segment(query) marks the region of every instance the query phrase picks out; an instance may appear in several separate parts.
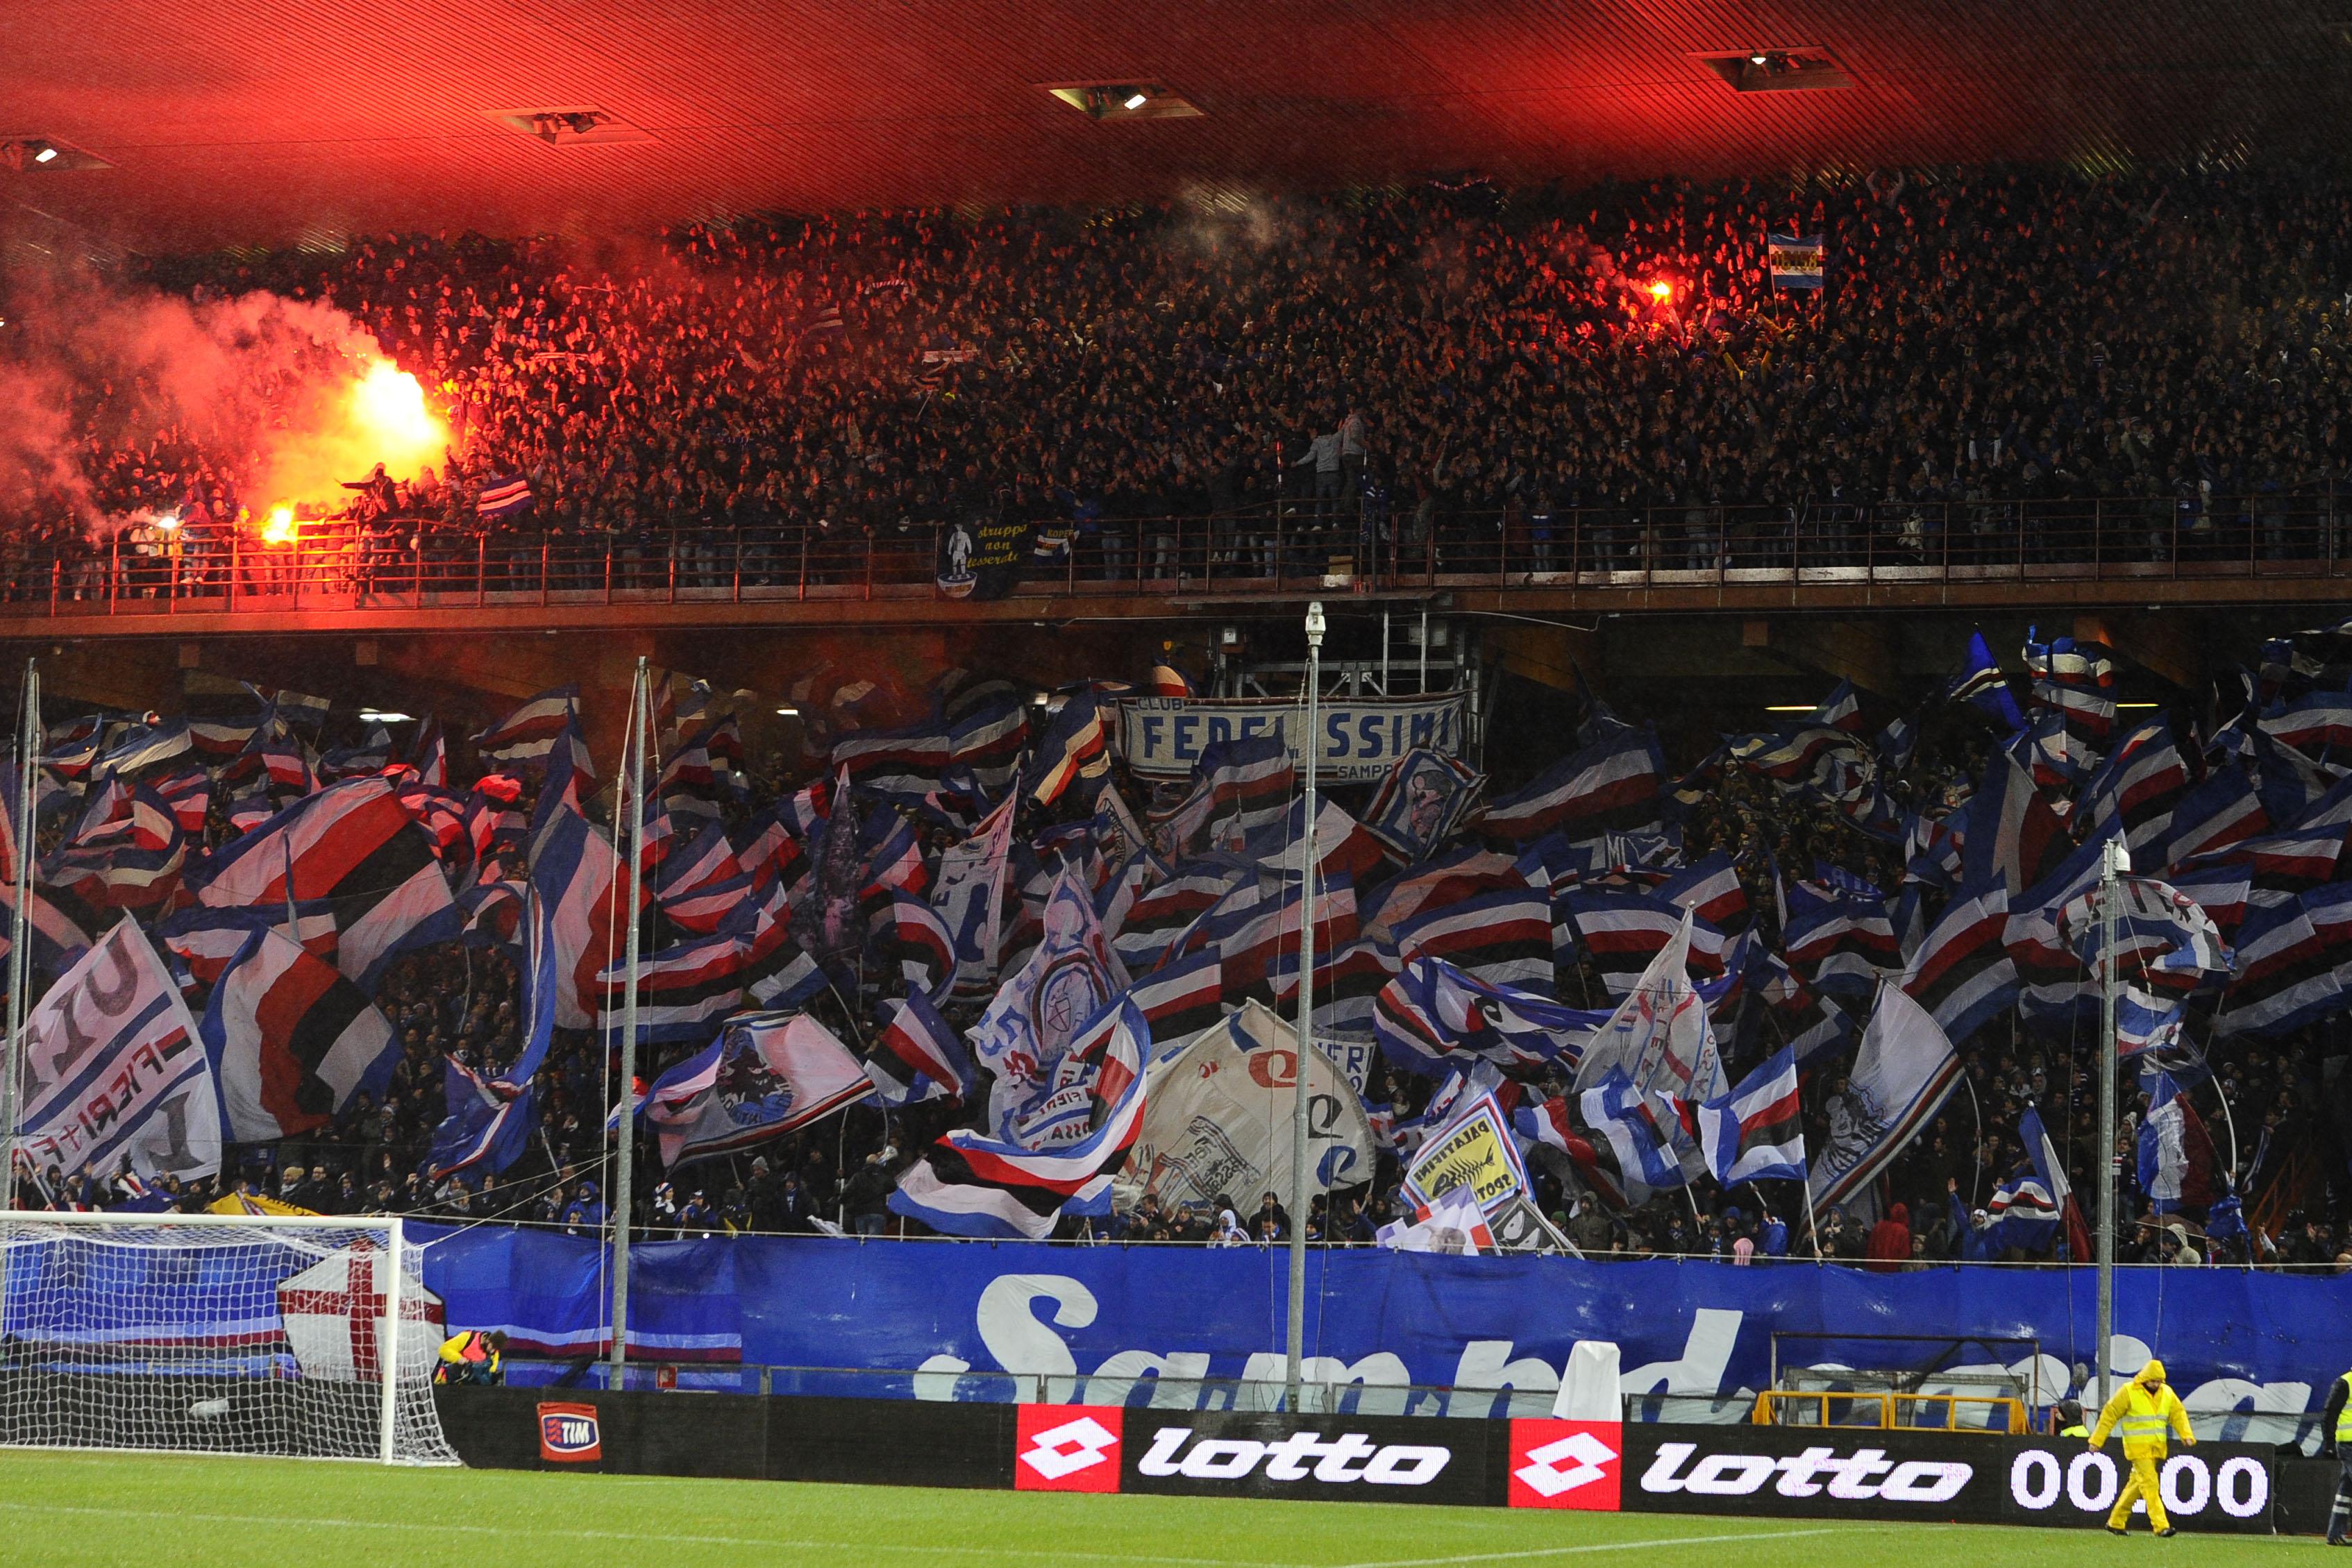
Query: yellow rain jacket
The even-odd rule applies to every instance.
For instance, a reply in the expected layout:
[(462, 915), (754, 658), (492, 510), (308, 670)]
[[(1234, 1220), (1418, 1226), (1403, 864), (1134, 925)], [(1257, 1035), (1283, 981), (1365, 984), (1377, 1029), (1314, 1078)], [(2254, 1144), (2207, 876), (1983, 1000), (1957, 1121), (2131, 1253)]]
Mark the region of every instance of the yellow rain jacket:
[(2120, 1433), (2126, 1459), (2160, 1459), (2167, 1456), (2168, 1433), (2186, 1442), (2194, 1442), (2185, 1407), (2165, 1381), (2165, 1370), (2160, 1361), (2149, 1360), (2134, 1381), (2126, 1385), (2107, 1402), (2089, 1439), (2091, 1448), (2102, 1447), (2113, 1430)]

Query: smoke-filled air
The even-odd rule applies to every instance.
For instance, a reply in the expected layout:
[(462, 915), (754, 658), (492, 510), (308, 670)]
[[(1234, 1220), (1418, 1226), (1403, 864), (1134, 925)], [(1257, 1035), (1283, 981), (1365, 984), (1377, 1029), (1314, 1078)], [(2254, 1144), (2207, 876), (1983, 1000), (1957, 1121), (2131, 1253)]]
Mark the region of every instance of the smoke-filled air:
[(170, 453), (186, 459), (175, 467), (200, 475), (194, 491), (217, 515), (244, 516), (258, 530), (304, 507), (341, 504), (344, 482), (362, 479), (381, 462), (391, 477), (404, 480), (444, 460), (449, 432), (415, 376), (401, 369), (350, 314), (328, 305), (263, 291), (192, 299), (103, 282), (87, 274), (10, 277), (0, 340), (0, 509), (42, 514), (90, 529), (105, 526), (94, 498), (110, 468)]

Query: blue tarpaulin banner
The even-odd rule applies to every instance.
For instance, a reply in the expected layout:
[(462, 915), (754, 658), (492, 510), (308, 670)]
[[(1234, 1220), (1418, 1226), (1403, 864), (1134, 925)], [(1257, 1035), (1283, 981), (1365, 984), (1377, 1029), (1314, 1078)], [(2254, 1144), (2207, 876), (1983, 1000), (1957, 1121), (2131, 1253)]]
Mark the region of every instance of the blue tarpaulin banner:
[[(2094, 1274), (2086, 1269), (1941, 1268), (1885, 1276), (1836, 1266), (1457, 1257), (1347, 1249), (1308, 1255), (1307, 1324), (1315, 1380), (1367, 1384), (1360, 1408), (1406, 1408), (1405, 1385), (1517, 1390), (1544, 1406), (1576, 1339), (1613, 1339), (1621, 1347), (1624, 1393), (1716, 1399), (1728, 1417), (1772, 1381), (1775, 1352), (1788, 1364), (2011, 1370), (2033, 1375), (2045, 1400), (2081, 1380), (2095, 1347)], [(1044, 1377), (1048, 1399), (1117, 1404), (1152, 1396), (1145, 1378), (1281, 1381), (1286, 1258), (1281, 1251), (747, 1237), (639, 1244), (631, 1249), (631, 1350), (636, 1356), (791, 1367), (920, 1371), (911, 1391), (939, 1399), (991, 1397), (983, 1373)], [(2352, 1342), (2352, 1296), (2340, 1281), (2218, 1268), (2119, 1269), (2114, 1362), (2128, 1375), (2157, 1354), (2193, 1410), (2286, 1415), (2319, 1406)], [(426, 1283), (445, 1298), (451, 1327), (505, 1328), (523, 1354), (591, 1355), (607, 1341), (609, 1282), (594, 1239), (484, 1226), (457, 1232), (421, 1225)], [(2284, 1441), (2288, 1423), (2258, 1421), (2218, 1435)], [(1453, 1414), (1504, 1414), (1503, 1401), (1455, 1395)], [(1196, 1392), (1169, 1387), (1159, 1397), (1191, 1404)]]

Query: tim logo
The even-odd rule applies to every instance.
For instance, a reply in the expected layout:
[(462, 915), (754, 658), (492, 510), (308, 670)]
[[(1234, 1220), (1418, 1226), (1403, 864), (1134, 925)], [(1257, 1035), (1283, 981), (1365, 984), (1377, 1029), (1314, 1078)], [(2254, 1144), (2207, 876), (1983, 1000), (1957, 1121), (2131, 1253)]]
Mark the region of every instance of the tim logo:
[(596, 1408), (590, 1404), (542, 1403), (537, 1406), (541, 1459), (553, 1462), (592, 1462), (601, 1460), (601, 1437)]
[(1511, 1464), (1507, 1503), (1514, 1508), (1545, 1508), (1614, 1511), (1620, 1508), (1622, 1432), (1619, 1423), (1517, 1418), (1511, 1422)]
[(1018, 1406), (1014, 1469), (1015, 1490), (1112, 1493), (1119, 1490), (1123, 1408), (1114, 1407), (1062, 1406), (1028, 1405)]

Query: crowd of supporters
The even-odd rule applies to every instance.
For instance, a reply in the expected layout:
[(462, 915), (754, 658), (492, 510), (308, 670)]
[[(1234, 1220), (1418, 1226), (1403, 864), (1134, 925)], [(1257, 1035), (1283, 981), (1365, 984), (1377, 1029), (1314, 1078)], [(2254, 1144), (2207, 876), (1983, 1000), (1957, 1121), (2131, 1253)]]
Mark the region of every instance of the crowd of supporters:
[[(383, 976), (374, 998), (400, 1036), (402, 1056), (381, 1102), (362, 1093), (317, 1134), (233, 1150), (219, 1176), (161, 1197), (180, 1208), (288, 1206), (323, 1213), (399, 1212), (446, 1223), (521, 1222), (592, 1235), (605, 1227), (614, 1145), (601, 1108), (614, 1101), (619, 1053), (589, 1032), (561, 1031), (537, 1082), (539, 1123), (524, 1157), (502, 1174), (426, 1175), (449, 1060), (495, 1077), (521, 1050), (520, 979), (508, 948), (448, 941), (403, 956)], [(1857, 1209), (1811, 1210), (1795, 1183), (1762, 1183), (1724, 1193), (1706, 1182), (1618, 1213), (1592, 1198), (1565, 1163), (1532, 1147), (1529, 1166), (1538, 1206), (1587, 1258), (1708, 1257), (1740, 1265), (1818, 1257), (1880, 1270), (1979, 1260), (2042, 1261), (2065, 1254), (2060, 1238), (2021, 1240), (1994, 1228), (1993, 1193), (2029, 1164), (2019, 1117), (2032, 1104), (2059, 1145), (2088, 1219), (2099, 1150), (2093, 1028), (2079, 1020), (2056, 1033), (2006, 1019), (1961, 1042), (1964, 1082)], [(2352, 1269), (2352, 1236), (2336, 1239), (2352, 1123), (2341, 1016), (2284, 1037), (2205, 1040), (2213, 1073), (2186, 1091), (2212, 1136), (2216, 1204), (2201, 1214), (2155, 1215), (2138, 1186), (2136, 1134), (2147, 1105), (2128, 1068), (2115, 1150), (2122, 1180), (2120, 1255), (2127, 1261)], [(822, 1232), (872, 1236), (919, 1233), (887, 1208), (898, 1175), (924, 1145), (965, 1119), (962, 1106), (935, 1102), (887, 1112), (867, 1105), (742, 1155), (662, 1169), (651, 1136), (643, 1136), (634, 1224), (646, 1237)], [(1686, 800), (1679, 825), (1685, 859), (1733, 854), (1759, 930), (1778, 942), (1776, 867), (1809, 866), (1891, 888), (1904, 871), (1895, 845), (1861, 831), (1833, 805), (1734, 770)], [(1315, 1245), (1371, 1245), (1381, 1226), (1410, 1216), (1398, 1154), (1389, 1150), (1370, 1184), (1314, 1200), (1297, 1221), (1270, 1194), (1237, 1193), (1189, 1207), (1150, 1200), (1103, 1220), (1064, 1219), (1057, 1234), (1071, 1241), (1267, 1245), (1286, 1241), (1296, 1222)], [(1885, 780), (1898, 807), (1933, 799), (1982, 770), (1992, 739), (1985, 724), (1958, 706), (1930, 711), (1916, 757)], [(123, 1171), (50, 1169), (17, 1186), (25, 1207), (157, 1207)], [(1434, 1083), (1374, 1060), (1364, 1097), (1402, 1122), (1414, 1116)], [(1803, 1103), (1808, 1147), (1829, 1147), (1843, 1069), (1809, 1072)], [(727, 817), (749, 818), (799, 779), (790, 758), (758, 759)], [(2250, 1228), (2246, 1213), (2300, 1160), (2299, 1207)], [(847, 1018), (837, 992), (822, 993), (809, 1007), (845, 1040), (872, 1035), (872, 988), (864, 1017)], [(1561, 1000), (1605, 1007), (1608, 996), (1588, 956), (1557, 977)], [(1735, 1081), (1774, 1046), (1767, 1033), (1725, 1062)], [(639, 1071), (648, 1081), (692, 1048), (650, 1049)], [(1568, 1089), (1558, 1068), (1528, 1084), (1529, 1101)], [(934, 852), (956, 836), (934, 822), (920, 825)], [(235, 836), (217, 809), (205, 838), (215, 845)], [(967, 1027), (978, 1009), (970, 1004), (949, 1016)], [(1034, 810), (1021, 821), (1025, 832), (1046, 825)]]
[[(2352, 182), (2312, 170), (2207, 169), (2087, 178), (2071, 171), (1983, 170), (1823, 183), (1635, 183), (1577, 192), (1470, 186), (1089, 212), (913, 213), (696, 226), (637, 242), (383, 235), (331, 253), (292, 250), (148, 263), (146, 282), (200, 299), (260, 289), (341, 308), (425, 382), (454, 428), (448, 458), (407, 482), (355, 476), (355, 514), (423, 557), (548, 536), (708, 573), (742, 534), (765, 541), (751, 570), (840, 541), (923, 540), (943, 521), (992, 513), (1069, 528), (1087, 571), (1131, 573), (1156, 537), (1127, 523), (1181, 515), (1219, 557), (1248, 563), (1276, 506), (1291, 528), (1370, 528), (1402, 550), (1509, 549), (1540, 568), (1736, 562), (1800, 547), (1828, 561), (1928, 554), (2009, 532), (2040, 507), (2097, 500), (2147, 558), (2335, 549), (2335, 510), (2351, 480)], [(582, 1036), (551, 1058), (539, 1147), (505, 1177), (431, 1184), (417, 1173), (443, 1102), (443, 1059), (494, 1065), (517, 1050), (517, 977), (498, 950), (447, 944), (402, 959), (379, 990), (405, 1050), (384, 1102), (357, 1101), (321, 1135), (254, 1152), (188, 1205), (247, 1194), (331, 1212), (365, 1208), (594, 1228), (604, 1223), (611, 1064)], [(2030, 1098), (2084, 1181), (2100, 1156), (2087, 1044), (1988, 1030), (1964, 1048), (1967, 1085), (1897, 1166), (1884, 1215), (1806, 1214), (1797, 1198), (1664, 1199), (1611, 1217), (1537, 1169), (1545, 1207), (1587, 1254), (1849, 1257), (1876, 1267), (1983, 1254), (1984, 1202), (2022, 1158), (2016, 1118)], [(7, 524), (13, 571), (70, 561), (77, 591), (101, 558), (141, 592), (167, 549), (204, 579), (227, 535), (266, 510), (251, 453), (205, 450), (173, 423), (142, 423), (155, 386), (89, 386), (69, 411), (88, 495), (33, 497)], [(635, 1220), (656, 1233), (899, 1228), (882, 1205), (894, 1174), (946, 1121), (921, 1107), (889, 1118), (866, 1108), (747, 1159), (681, 1170), (641, 1195)], [(2252, 1199), (2303, 1152), (2340, 1171), (2334, 1022), (2277, 1042), (2237, 1041), (2196, 1093), (2207, 1123), (2230, 1129), (2239, 1192)], [(1773, 922), (1768, 866), (1835, 865), (1891, 889), (1900, 858), (1827, 810), (1735, 774), (1689, 811), (1684, 853), (1738, 853), (1759, 921)], [(2146, 1259), (2336, 1264), (2334, 1175), (2276, 1239), (2133, 1222), (2126, 1250)], [(1207, 1210), (1122, 1215), (1106, 1228), (1121, 1239), (1256, 1243), (1286, 1236), (1294, 1219), (1243, 1192)], [(1360, 1242), (1397, 1213), (1392, 1159), (1373, 1186), (1298, 1218), (1318, 1242)], [(1955, 728), (1887, 783), (1898, 804), (1917, 804), (1981, 764), (1985, 741)], [(1766, 233), (1822, 234), (1828, 282), (1817, 295), (1771, 287)], [(124, 1197), (111, 1173), (49, 1171), (26, 1200), (106, 1205)], [(485, 519), (482, 489), (509, 476), (528, 484), (531, 510)], [(1367, 1094), (1408, 1114), (1417, 1087), (1401, 1075)], [(1811, 1132), (1825, 1133), (1833, 1082), (1813, 1084)]]
[[(200, 298), (265, 289), (346, 309), (447, 409), (457, 439), (447, 461), (405, 483), (365, 484), (359, 509), (420, 524), (402, 543), (454, 553), (481, 531), (610, 547), (637, 562), (691, 555), (737, 529), (793, 554), (928, 536), (941, 520), (987, 512), (1075, 528), (1082, 570), (1119, 577), (1171, 547), (1134, 518), (1194, 517), (1220, 559), (1251, 565), (1278, 501), (1291, 530), (1369, 524), (1399, 552), (1505, 553), (1531, 569), (1948, 558), (2024, 531), (2028, 549), (2074, 549), (2036, 517), (2098, 498), (2105, 552), (2146, 559), (2329, 550), (2352, 459), (2344, 334), (2352, 283), (2352, 183), (2311, 170), (2218, 168), (2110, 176), (2006, 168), (1832, 182), (1632, 183), (1583, 191), (1423, 188), (1097, 211), (919, 212), (699, 225), (637, 242), (372, 235), (343, 247), (154, 262), (153, 283)], [(32, 503), (8, 531), (20, 544), (86, 554), (90, 535), (170, 513), (199, 558), (278, 498), (254, 493), (256, 453), (205, 451), (152, 409), (155, 386), (106, 384), (70, 410), (89, 496)], [(1767, 233), (1823, 235), (1828, 282), (1817, 294), (1771, 287)], [(524, 477), (536, 507), (484, 523), (477, 504), (487, 482)]]

